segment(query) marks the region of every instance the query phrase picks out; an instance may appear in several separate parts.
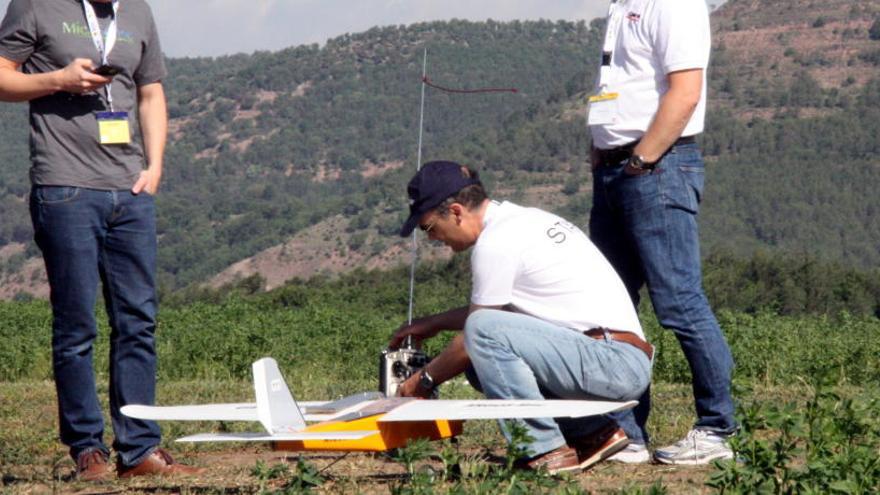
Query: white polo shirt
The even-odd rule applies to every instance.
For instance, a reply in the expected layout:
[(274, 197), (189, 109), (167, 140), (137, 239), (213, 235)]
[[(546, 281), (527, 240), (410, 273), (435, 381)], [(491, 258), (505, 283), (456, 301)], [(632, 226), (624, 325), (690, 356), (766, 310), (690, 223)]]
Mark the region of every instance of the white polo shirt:
[(622, 281), (607, 260), (580, 229), (560, 217), (536, 208), (525, 208), (509, 202), (491, 202), (486, 210), (483, 229), (471, 253), (471, 266), (473, 277), (471, 301), (475, 305), (492, 306), (512, 305), (518, 311), (564, 327), (582, 331), (599, 327), (631, 332), (644, 339), (638, 317)]
[[(661, 96), (668, 90), (668, 73), (690, 69), (707, 69), (711, 45), (708, 9), (704, 0), (618, 0), (610, 5), (604, 51), (611, 51), (610, 65), (601, 68), (594, 94), (618, 95), (616, 98), (589, 103), (588, 121), (594, 145), (602, 150), (630, 143), (642, 137), (656, 114)], [(704, 73), (701, 99), (681, 136), (691, 136), (703, 132), (706, 103), (706, 78)]]

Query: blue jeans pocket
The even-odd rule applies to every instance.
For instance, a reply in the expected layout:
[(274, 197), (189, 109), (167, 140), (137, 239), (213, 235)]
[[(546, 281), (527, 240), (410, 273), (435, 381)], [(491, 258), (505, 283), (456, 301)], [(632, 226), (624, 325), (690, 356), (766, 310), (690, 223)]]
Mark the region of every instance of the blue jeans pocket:
[(694, 214), (698, 213), (704, 185), (704, 165), (700, 152), (695, 148), (683, 146), (668, 155), (668, 162), (664, 170), (663, 195), (666, 206), (681, 209)]
[(698, 212), (701, 193), (702, 193), (703, 176), (702, 171), (698, 172), (694, 171), (686, 171), (684, 167), (670, 167), (666, 172), (663, 184), (663, 201), (667, 207), (680, 209), (695, 214)]
[(661, 205), (664, 191), (663, 183), (665, 174), (659, 168), (651, 172), (640, 175), (628, 175), (621, 169), (619, 179), (619, 188), (616, 194), (620, 206), (626, 213), (635, 213), (643, 211), (654, 211)]
[(37, 203), (41, 205), (47, 205), (64, 203), (72, 201), (80, 194), (80, 187), (62, 186), (34, 186), (34, 193)]

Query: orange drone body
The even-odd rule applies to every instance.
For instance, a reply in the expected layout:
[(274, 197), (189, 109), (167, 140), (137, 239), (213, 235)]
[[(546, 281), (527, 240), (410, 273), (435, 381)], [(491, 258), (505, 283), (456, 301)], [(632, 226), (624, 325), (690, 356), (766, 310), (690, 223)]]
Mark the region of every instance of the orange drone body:
[(404, 446), (413, 439), (439, 440), (453, 437), (462, 434), (463, 420), (444, 420), (400, 422), (380, 422), (384, 414), (379, 414), (358, 419), (346, 421), (329, 421), (312, 425), (306, 428), (304, 432), (327, 432), (377, 430), (374, 434), (359, 439), (325, 440), (275, 441), (272, 445), (274, 450), (287, 451), (346, 451), (381, 452)]

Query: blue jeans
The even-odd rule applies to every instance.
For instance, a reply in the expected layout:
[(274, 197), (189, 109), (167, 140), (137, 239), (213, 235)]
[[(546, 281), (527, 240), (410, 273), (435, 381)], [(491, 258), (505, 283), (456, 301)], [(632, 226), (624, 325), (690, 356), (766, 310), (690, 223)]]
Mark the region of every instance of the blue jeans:
[[(584, 399), (631, 400), (640, 396), (650, 382), (651, 363), (642, 351), (631, 345), (611, 340), (598, 340), (531, 316), (506, 311), (482, 309), (472, 313), (466, 321), (464, 339), (466, 351), (479, 381), (479, 387), (489, 399)], [(570, 440), (588, 436), (606, 424), (609, 419), (602, 417), (584, 417), (557, 421), (552, 418), (527, 419), (522, 421), (533, 441), (528, 446), (532, 456), (541, 454), (565, 445)]]
[[(675, 333), (690, 367), (698, 419), (695, 426), (720, 433), (731, 433), (737, 429), (730, 389), (733, 360), (724, 336), (709, 305), (702, 286), (698, 228), (696, 219), (704, 182), (704, 164), (697, 144), (684, 144), (672, 148), (649, 174), (629, 176), (624, 171), (625, 162), (604, 165), (593, 172), (593, 204), (589, 225), (590, 237), (611, 263), (623, 280), (635, 306), (639, 304), (639, 290), (646, 283), (659, 324)], [(650, 391), (646, 391), (637, 408), (617, 418), (634, 442), (647, 442), (645, 426), (650, 409)]]
[(115, 440), (113, 446), (125, 466), (136, 465), (160, 443), (160, 431), (157, 423), (129, 418), (119, 412), (125, 404), (153, 404), (156, 379), (156, 356), (154, 342), (157, 307), (155, 284), (157, 242), (154, 198), (145, 193), (134, 195), (129, 191), (103, 191), (74, 187), (52, 186), (33, 186), (30, 198), (30, 210), (37, 244), (42, 251), (50, 285), (53, 316), (52, 358), (58, 400), (61, 441), (68, 446), (73, 457), (87, 450), (98, 450), (109, 453), (103, 441), (103, 417), (97, 394), (92, 360), (93, 344), (97, 335), (95, 312), (98, 283), (100, 278), (111, 329), (109, 400)]

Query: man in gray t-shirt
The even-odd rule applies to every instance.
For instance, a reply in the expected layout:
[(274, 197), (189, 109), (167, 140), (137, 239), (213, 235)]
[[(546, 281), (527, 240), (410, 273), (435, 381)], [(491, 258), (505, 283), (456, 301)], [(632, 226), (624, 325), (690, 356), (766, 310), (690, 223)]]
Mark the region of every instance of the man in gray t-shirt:
[(101, 480), (113, 475), (103, 437), (104, 423), (92, 368), (93, 343), (97, 333), (94, 310), (100, 280), (111, 327), (110, 375), (109, 394), (119, 477), (147, 474), (191, 474), (200, 470), (175, 463), (159, 446), (160, 432), (156, 423), (126, 418), (119, 409), (129, 403), (151, 404), (154, 400), (156, 364), (154, 333), (156, 322), (156, 227), (154, 198), (160, 182), (167, 129), (166, 104), (161, 80), (167, 75), (152, 13), (144, 0), (12, 0), (0, 27), (0, 101), (30, 101), (31, 187), (30, 208), (36, 241), (43, 254), (50, 286), (53, 315), (53, 367), (59, 406), (60, 437), (77, 463), (77, 477), (86, 480)]

